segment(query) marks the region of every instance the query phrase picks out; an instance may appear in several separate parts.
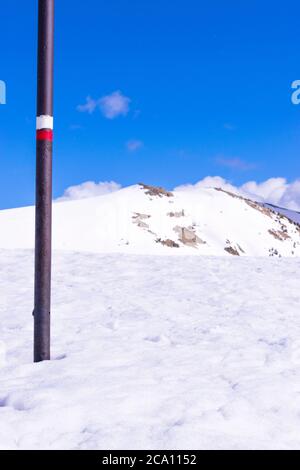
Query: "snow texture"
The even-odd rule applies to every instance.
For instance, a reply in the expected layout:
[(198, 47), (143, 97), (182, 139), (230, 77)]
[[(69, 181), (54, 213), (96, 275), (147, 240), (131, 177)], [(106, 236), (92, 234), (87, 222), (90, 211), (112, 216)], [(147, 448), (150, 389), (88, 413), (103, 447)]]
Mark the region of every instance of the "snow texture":
[(0, 449), (300, 449), (300, 343), (299, 290), (300, 260), (296, 258), (273, 258), (175, 256), (171, 257), (116, 254), (56, 252), (54, 258), (52, 325), (52, 361), (32, 365), (32, 302), (33, 254), (31, 250), (0, 250), (0, 283)]

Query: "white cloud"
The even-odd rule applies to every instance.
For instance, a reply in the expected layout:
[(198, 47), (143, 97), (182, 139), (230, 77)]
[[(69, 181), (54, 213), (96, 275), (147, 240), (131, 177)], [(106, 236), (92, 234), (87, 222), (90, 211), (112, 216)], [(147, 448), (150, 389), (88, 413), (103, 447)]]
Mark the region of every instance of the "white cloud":
[(99, 101), (100, 110), (105, 117), (109, 119), (113, 119), (121, 115), (126, 116), (129, 111), (130, 98), (126, 97), (120, 91), (116, 91), (111, 94), (103, 97)]
[(138, 150), (143, 147), (143, 142), (139, 140), (131, 140), (126, 143), (126, 145), (127, 149), (131, 152), (134, 152)]
[(179, 191), (193, 190), (196, 191), (199, 189), (204, 188), (219, 187), (228, 191), (237, 192), (237, 188), (232, 185), (220, 176), (210, 177), (212, 176), (208, 176), (194, 184), (187, 184), (181, 185), (173, 189)]
[(241, 190), (247, 194), (252, 195), (257, 197), (261, 200), (276, 204), (281, 201), (284, 195), (289, 189), (289, 185), (285, 178), (271, 178), (263, 182), (259, 183), (253, 181), (247, 182), (240, 187)]
[(292, 183), (288, 185), (288, 189), (283, 195), (281, 199), (281, 202), (283, 206), (293, 210), (300, 210), (300, 180), (297, 180)]
[(96, 183), (92, 181), (88, 181), (81, 184), (75, 186), (71, 186), (67, 188), (64, 192), (62, 196), (57, 199), (56, 198), (56, 202), (75, 200), (82, 199), (99, 196), (114, 192), (121, 189), (121, 185), (113, 181), (109, 182), (102, 182)]
[(80, 112), (86, 112), (90, 114), (91, 114), (96, 110), (97, 104), (97, 100), (92, 99), (89, 95), (86, 99), (86, 103), (82, 105), (78, 105), (76, 109)]
[(253, 181), (249, 181), (238, 187), (233, 185), (220, 176), (211, 177), (209, 176), (194, 184), (187, 184), (179, 186), (175, 190), (181, 191), (192, 190), (196, 191), (201, 188), (206, 187), (218, 187), (261, 202), (265, 202), (289, 209), (300, 211), (300, 179), (290, 183), (288, 183), (286, 179), (281, 177), (275, 178), (271, 178), (260, 183)]
[(109, 95), (104, 96), (99, 99), (94, 99), (89, 96), (86, 99), (86, 104), (76, 106), (79, 112), (86, 112), (90, 114), (93, 114), (97, 108), (100, 110), (104, 117), (108, 119), (114, 119), (119, 116), (126, 116), (129, 111), (129, 106), (131, 99), (122, 94), (120, 90), (114, 92)]

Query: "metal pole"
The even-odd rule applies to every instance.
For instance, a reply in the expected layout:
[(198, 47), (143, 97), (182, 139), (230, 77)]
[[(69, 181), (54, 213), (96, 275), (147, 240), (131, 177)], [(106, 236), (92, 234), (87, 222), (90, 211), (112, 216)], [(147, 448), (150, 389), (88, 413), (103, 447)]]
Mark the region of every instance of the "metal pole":
[(36, 151), (36, 211), (35, 234), (35, 279), (34, 302), (34, 363), (50, 359), (50, 315), (51, 293), (51, 230), (52, 208), (52, 152), (53, 130), (53, 83), (54, 31), (54, 0), (39, 0), (38, 27), (38, 63), (37, 116)]

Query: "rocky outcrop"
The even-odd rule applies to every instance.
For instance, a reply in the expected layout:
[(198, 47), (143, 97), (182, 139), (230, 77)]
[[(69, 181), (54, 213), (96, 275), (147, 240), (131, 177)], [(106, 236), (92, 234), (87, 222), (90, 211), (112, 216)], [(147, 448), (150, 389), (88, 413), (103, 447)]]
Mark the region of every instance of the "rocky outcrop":
[(143, 184), (145, 183), (139, 183), (143, 190), (145, 190), (145, 194), (150, 195), (148, 196), (169, 197), (173, 197), (173, 193), (164, 189), (163, 187), (159, 187)]

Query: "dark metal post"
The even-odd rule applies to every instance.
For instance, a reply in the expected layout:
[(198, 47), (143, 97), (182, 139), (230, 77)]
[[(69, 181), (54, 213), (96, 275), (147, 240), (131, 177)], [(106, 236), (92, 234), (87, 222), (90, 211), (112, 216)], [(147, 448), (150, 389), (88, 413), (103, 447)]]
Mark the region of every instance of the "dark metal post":
[(54, 0), (39, 0), (38, 27), (38, 75), (37, 108), (36, 161), (36, 205), (35, 250), (35, 281), (34, 304), (34, 361), (37, 362), (50, 359), (50, 315), (51, 293), (51, 230), (52, 208), (52, 151), (53, 129), (53, 62), (54, 52), (53, 48), (54, 42)]

